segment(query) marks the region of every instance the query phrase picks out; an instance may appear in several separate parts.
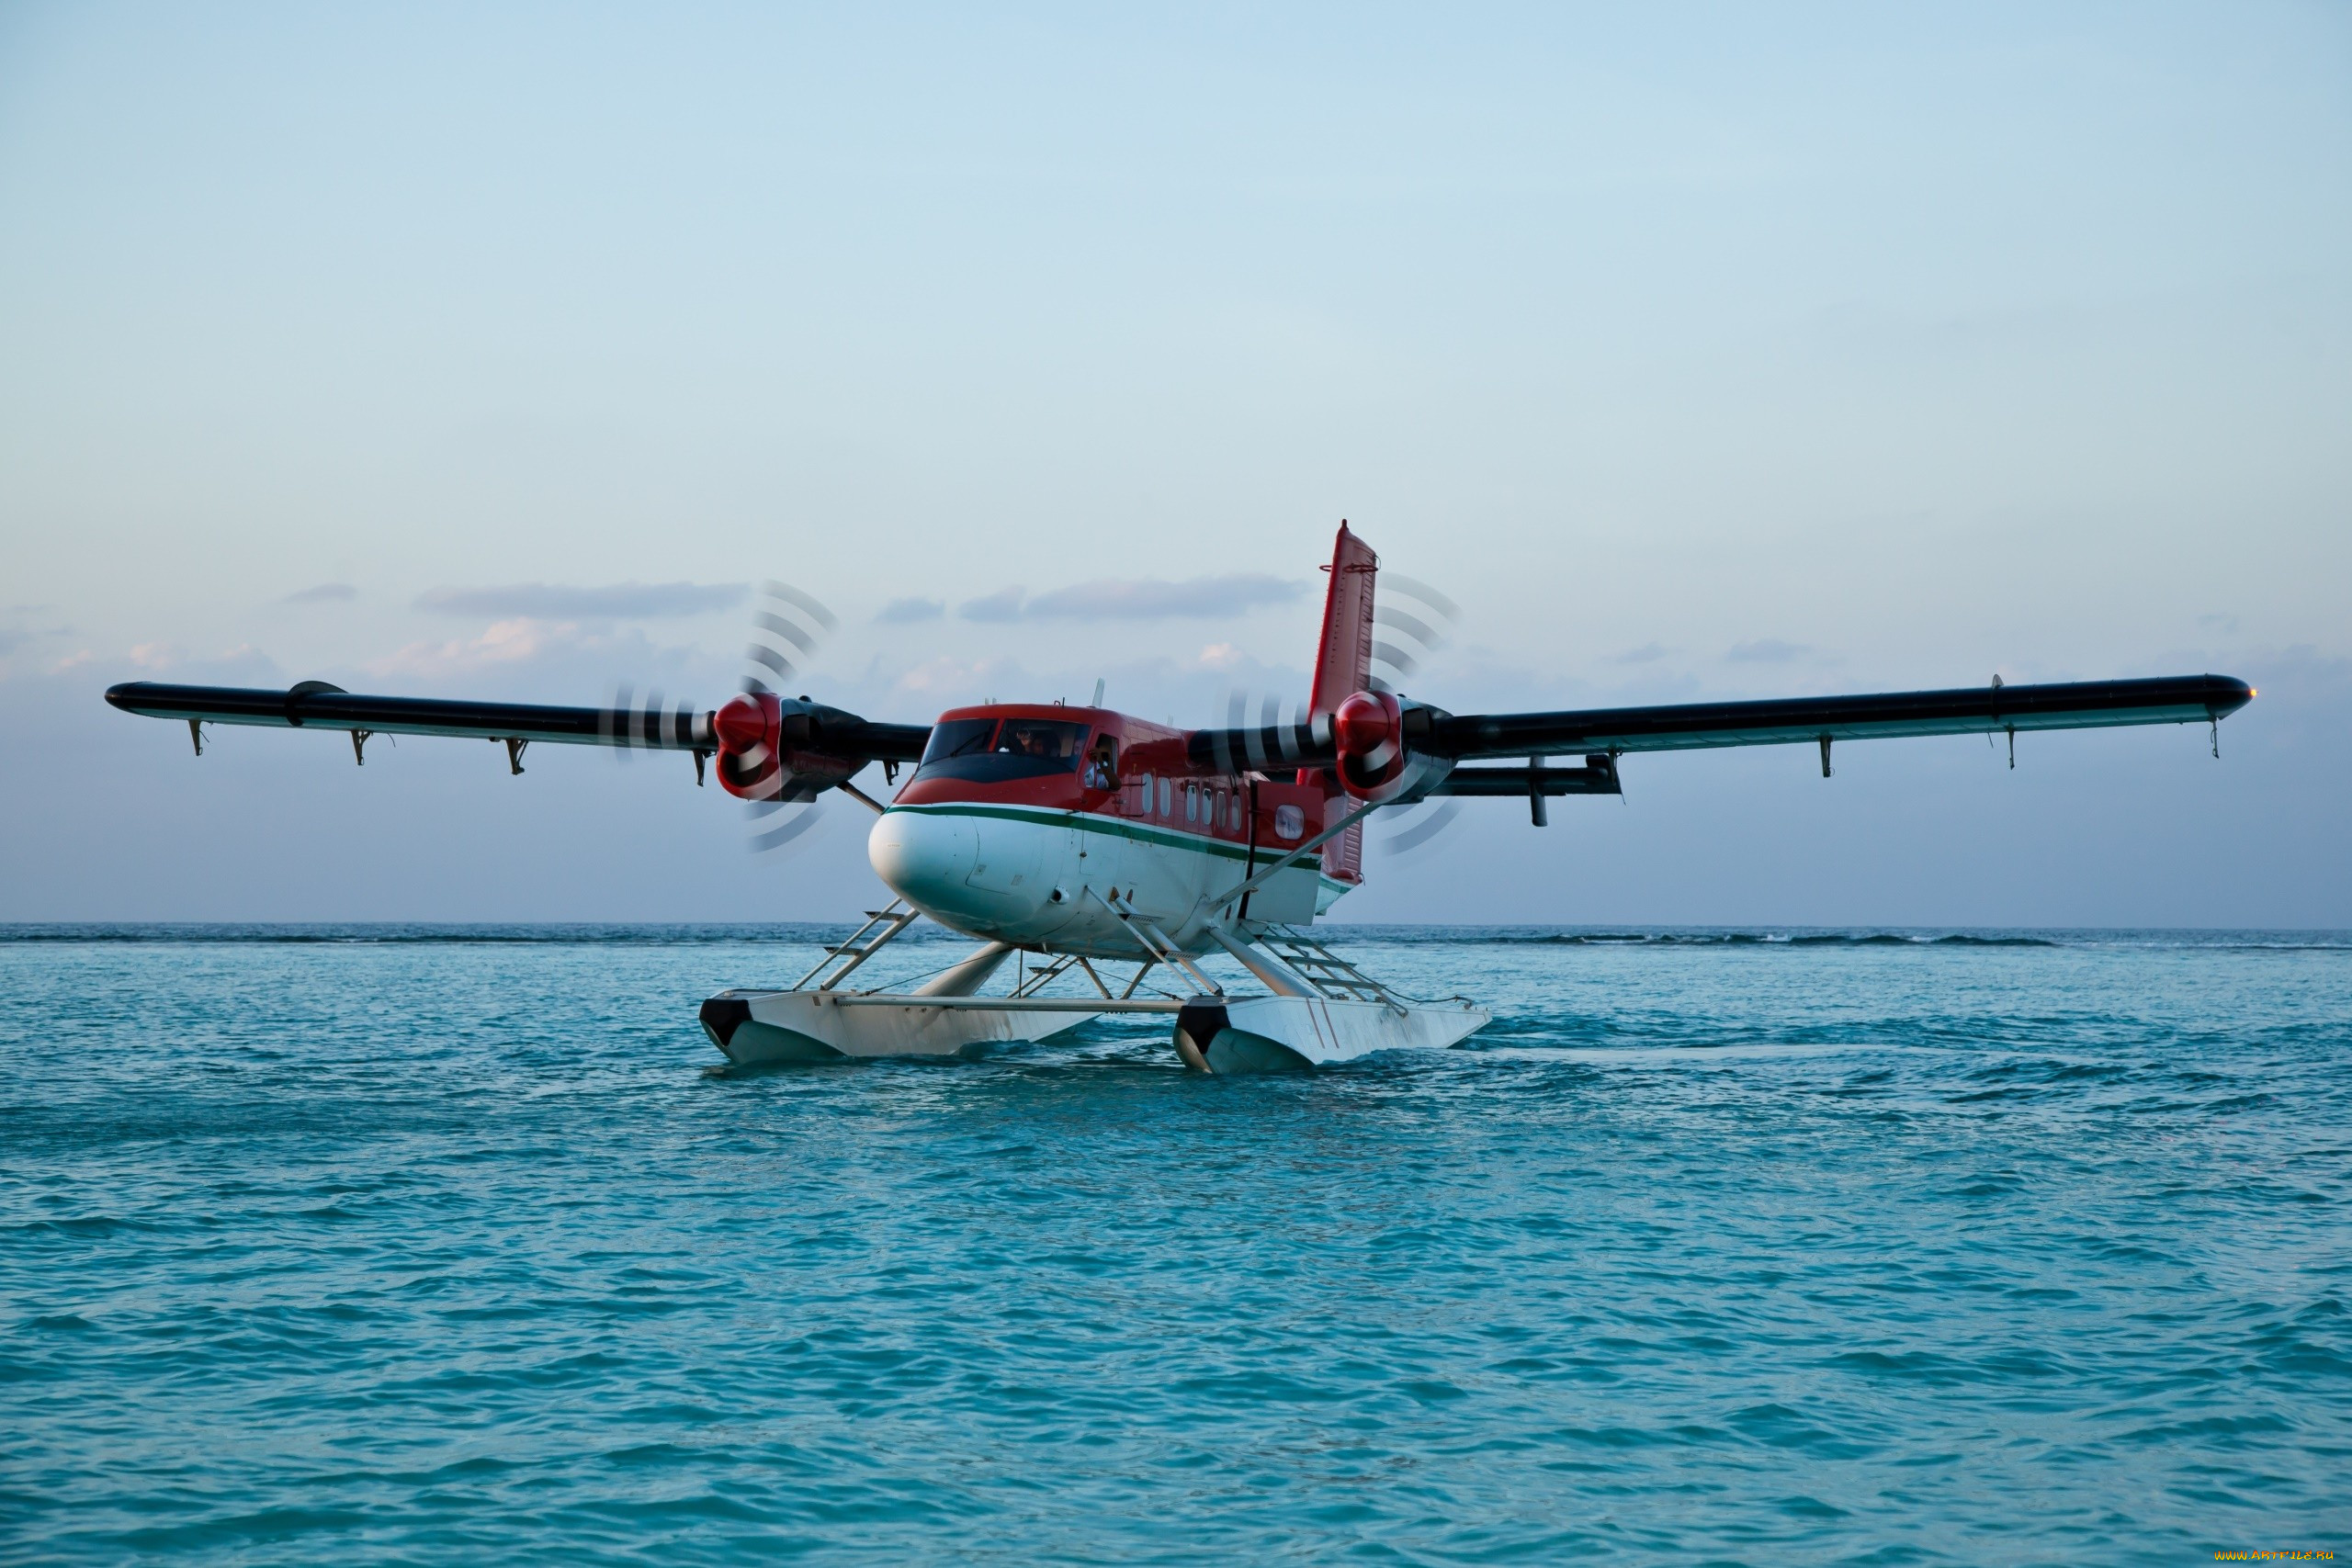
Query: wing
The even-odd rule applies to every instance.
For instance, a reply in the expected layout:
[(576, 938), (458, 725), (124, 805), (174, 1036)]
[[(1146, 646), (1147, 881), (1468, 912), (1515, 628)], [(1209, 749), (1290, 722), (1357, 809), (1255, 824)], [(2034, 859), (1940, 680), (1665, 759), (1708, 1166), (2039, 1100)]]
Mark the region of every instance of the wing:
[[(1411, 751), (1450, 762), (1486, 758), (1612, 754), (1727, 747), (2172, 723), (2210, 723), (2236, 711), (2256, 695), (2246, 682), (2224, 676), (2207, 674), (2125, 681), (1974, 687), (1950, 690), (1549, 712), (1455, 716), (1430, 707), (1408, 707), (1401, 716), (1403, 743)], [(1320, 716), (1294, 726), (1193, 731), (1188, 747), (1196, 766), (1227, 770), (1329, 766), (1338, 759), (1331, 719)]]
[(1425, 736), (1409, 739), (1413, 749), (1453, 760), (1578, 753), (1623, 753), (1760, 745), (2173, 723), (2210, 723), (2242, 707), (2256, 694), (2247, 683), (2226, 676), (2207, 674), (2139, 680), (1980, 687), (1949, 690), (1521, 714), (1430, 716)]
[[(198, 724), (232, 724), (386, 734), (440, 735), (515, 741), (713, 752), (722, 750), (712, 712), (681, 705), (673, 708), (592, 708), (356, 694), (321, 682), (306, 682), (285, 691), (138, 682), (119, 684), (106, 692), (107, 702), (126, 712)], [(930, 727), (879, 724), (820, 705), (795, 705), (795, 717), (806, 716), (807, 730), (796, 742), (838, 758), (893, 761), (919, 761)]]

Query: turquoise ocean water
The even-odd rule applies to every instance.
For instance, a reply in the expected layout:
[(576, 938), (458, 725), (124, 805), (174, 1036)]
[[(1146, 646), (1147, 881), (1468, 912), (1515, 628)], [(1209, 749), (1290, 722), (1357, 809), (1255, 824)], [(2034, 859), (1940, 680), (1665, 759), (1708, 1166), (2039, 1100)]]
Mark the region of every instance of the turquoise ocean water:
[(981, 1061), (725, 1072), (694, 1020), (709, 991), (795, 979), (827, 932), (815, 928), (0, 928), (0, 1559), (34, 1562), (2164, 1562), (2233, 1550), (2352, 1547), (2352, 939), (2312, 934), (1363, 930), (1340, 946), (1407, 990), (1484, 998), (1498, 1018), (1464, 1049), (1296, 1077), (1206, 1079), (1178, 1069), (1160, 1022), (1105, 1025)]

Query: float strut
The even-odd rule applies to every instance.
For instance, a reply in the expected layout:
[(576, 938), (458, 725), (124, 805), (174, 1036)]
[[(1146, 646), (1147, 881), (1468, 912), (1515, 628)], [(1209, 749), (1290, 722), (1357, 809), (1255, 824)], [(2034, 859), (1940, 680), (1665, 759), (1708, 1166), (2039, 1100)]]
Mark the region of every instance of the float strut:
[(356, 728), (350, 732), (354, 748), (356, 764), (364, 766), (364, 742), (374, 733), (365, 729)]
[(1819, 739), (1822, 777), (1826, 778), (1832, 776), (1831, 756), (1832, 738), (1825, 733)]
[(2012, 772), (2015, 768), (2015, 731), (2014, 727), (2007, 727), (2007, 731), (2008, 749), (2008, 767)]
[(710, 754), (706, 749), (696, 748), (693, 752), (697, 787), (704, 787), (706, 762)]
[(203, 753), (203, 740), (201, 731), (201, 720), (193, 718), (187, 720), (196, 755), (200, 758)]
[(2218, 714), (2209, 713), (2209, 717), (2211, 754), (2216, 761), (2219, 757), (2218, 741)]
[(512, 775), (518, 776), (524, 773), (521, 758), (528, 743), (527, 739), (511, 737), (504, 739)]
[(1544, 766), (1544, 757), (1537, 755), (1530, 758), (1529, 769), (1531, 821), (1532, 826), (1543, 828), (1548, 825), (1547, 803), (1542, 787), (1542, 775)]

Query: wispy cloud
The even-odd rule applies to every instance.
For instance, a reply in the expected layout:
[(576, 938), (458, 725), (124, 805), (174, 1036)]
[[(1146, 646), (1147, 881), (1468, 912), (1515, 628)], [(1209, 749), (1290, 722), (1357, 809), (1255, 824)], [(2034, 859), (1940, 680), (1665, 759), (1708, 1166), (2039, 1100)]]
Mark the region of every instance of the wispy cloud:
[(1302, 594), (1304, 584), (1263, 574), (1235, 574), (1175, 581), (1154, 580), (1101, 580), (1042, 594), (1028, 604), (1026, 614), (1034, 618), (1138, 619), (1150, 618), (1211, 618), (1232, 615), (1259, 605), (1290, 602)]
[(1224, 672), (1239, 669), (1249, 661), (1247, 654), (1234, 644), (1227, 642), (1219, 642), (1204, 646), (1196, 657), (1195, 663), (1202, 668)]
[(1623, 665), (1634, 665), (1656, 662), (1668, 656), (1669, 650), (1662, 644), (1652, 642), (1614, 656), (1613, 662)]
[(1022, 618), (1024, 594), (1020, 588), (1009, 588), (992, 594), (967, 602), (959, 607), (959, 613), (965, 619), (985, 623), (1003, 623)]
[(1026, 677), (1003, 660), (989, 659), (968, 660), (942, 655), (902, 672), (893, 683), (894, 691), (931, 700), (968, 700), (990, 685), (1006, 692), (1018, 692), (1029, 684)]
[(964, 604), (959, 611), (966, 618), (977, 621), (1075, 619), (1087, 620), (1214, 619), (1233, 615), (1261, 605), (1291, 602), (1305, 592), (1304, 583), (1263, 574), (1230, 574), (1176, 581), (1162, 580), (1099, 580), (1029, 596), (1020, 588), (1010, 588)]
[(596, 588), (533, 583), (471, 589), (439, 588), (419, 596), (417, 608), (438, 613), (509, 618), (605, 620), (683, 617), (725, 609), (741, 603), (747, 592), (745, 585), (676, 582), (661, 584), (625, 583)]
[(493, 623), (480, 637), (413, 643), (367, 667), (376, 674), (438, 674), (515, 663), (534, 659), (558, 646), (574, 641), (578, 628), (571, 624), (551, 625), (533, 619), (517, 617)]
[(357, 591), (354, 585), (339, 582), (325, 582), (286, 595), (281, 602), (289, 604), (300, 604), (348, 601), (357, 598)]
[(1726, 653), (1726, 660), (1736, 662), (1772, 664), (1788, 663), (1814, 652), (1810, 645), (1798, 644), (1776, 638), (1758, 638), (1735, 644)]
[(884, 606), (875, 619), (888, 624), (906, 624), (937, 619), (944, 614), (945, 606), (943, 601), (916, 597), (895, 599)]

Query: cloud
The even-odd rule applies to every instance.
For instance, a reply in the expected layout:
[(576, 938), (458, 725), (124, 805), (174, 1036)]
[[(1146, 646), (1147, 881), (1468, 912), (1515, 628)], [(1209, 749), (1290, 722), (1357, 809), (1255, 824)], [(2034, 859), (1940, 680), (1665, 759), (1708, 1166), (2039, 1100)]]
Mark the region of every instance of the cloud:
[(674, 582), (662, 584), (628, 583), (601, 587), (579, 587), (537, 583), (474, 589), (436, 589), (421, 595), (415, 604), (420, 609), (450, 615), (488, 615), (510, 619), (628, 619), (691, 616), (727, 608), (741, 603), (748, 592), (744, 585)]
[(367, 667), (374, 674), (436, 674), (516, 663), (534, 659), (556, 646), (574, 641), (578, 628), (571, 624), (550, 624), (528, 618), (519, 617), (498, 621), (475, 638), (413, 643)]
[(1651, 642), (1641, 647), (1630, 649), (1614, 656), (1613, 662), (1623, 665), (1633, 665), (1655, 662), (1668, 656), (1669, 649), (1657, 642)]
[(1238, 669), (1248, 661), (1247, 655), (1233, 644), (1228, 642), (1221, 642), (1204, 646), (1195, 661), (1202, 668), (1227, 671)]
[(1018, 588), (1008, 588), (995, 593), (965, 603), (959, 609), (959, 614), (967, 620), (989, 623), (1009, 622), (1022, 617), (1024, 592)]
[(326, 582), (286, 595), (281, 603), (292, 604), (348, 601), (357, 598), (357, 591), (352, 584), (339, 582)]
[(1736, 662), (1775, 664), (1791, 662), (1815, 651), (1809, 645), (1797, 644), (1776, 638), (1760, 638), (1744, 641), (1734, 645), (1725, 655), (1727, 660)]
[(1100, 580), (1042, 594), (1028, 603), (1025, 613), (1029, 618), (1117, 619), (1210, 618), (1229, 615), (1259, 605), (1294, 601), (1304, 591), (1303, 583), (1261, 574), (1233, 574), (1179, 581), (1154, 580)]
[(1230, 574), (1176, 581), (1161, 580), (1098, 580), (1030, 596), (1017, 586), (964, 604), (959, 612), (966, 619), (986, 622), (1023, 620), (1143, 620), (1182, 618), (1208, 619), (1230, 616), (1262, 604), (1293, 602), (1304, 592), (1304, 583), (1262, 574)]
[(932, 700), (971, 701), (986, 690), (1019, 693), (1032, 683), (1025, 675), (1001, 660), (989, 659), (970, 660), (942, 655), (910, 668), (899, 676), (893, 683), (894, 692)]
[(4, 656), (25, 644), (28, 639), (25, 633), (9, 628), (0, 626), (0, 656)]
[(904, 624), (937, 619), (944, 614), (945, 606), (943, 601), (916, 597), (895, 599), (884, 606), (876, 618), (879, 622), (889, 624)]

